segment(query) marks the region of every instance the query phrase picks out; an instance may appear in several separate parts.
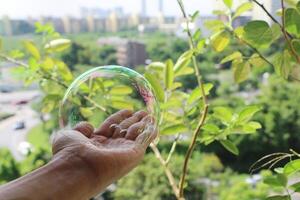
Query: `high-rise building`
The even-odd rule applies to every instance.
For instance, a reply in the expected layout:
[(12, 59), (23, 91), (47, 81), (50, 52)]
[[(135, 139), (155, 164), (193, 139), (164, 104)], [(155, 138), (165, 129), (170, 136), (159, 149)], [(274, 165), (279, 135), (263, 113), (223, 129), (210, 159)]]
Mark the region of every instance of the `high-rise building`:
[(146, 4), (146, 0), (141, 0), (141, 16), (146, 16), (147, 15)]
[(93, 16), (90, 15), (86, 17), (87, 26), (87, 30), (90, 32), (94, 32), (95, 30), (95, 20)]
[(147, 58), (147, 52), (146, 54), (145, 44), (142, 43), (138, 41), (130, 40), (117, 37), (112, 37), (108, 38), (103, 38), (99, 39), (97, 43), (102, 46), (105, 45), (110, 45), (115, 47), (117, 52), (116, 51), (117, 63), (120, 65), (130, 67), (135, 67), (139, 65), (144, 65)]
[(3, 16), (2, 20), (3, 26), (4, 31), (3, 31), (5, 35), (10, 36), (13, 34), (12, 25), (10, 18), (7, 16)]
[(163, 5), (163, 0), (157, 0), (159, 1), (158, 4), (159, 7), (158, 8), (160, 13), (163, 13), (163, 8), (164, 10)]

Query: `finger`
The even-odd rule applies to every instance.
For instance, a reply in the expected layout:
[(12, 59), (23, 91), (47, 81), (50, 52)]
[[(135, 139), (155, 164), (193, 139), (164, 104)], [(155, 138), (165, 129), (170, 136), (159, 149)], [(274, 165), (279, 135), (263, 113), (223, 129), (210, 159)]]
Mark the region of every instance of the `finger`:
[(141, 144), (146, 148), (148, 147), (153, 140), (157, 137), (158, 133), (158, 129), (154, 127), (155, 119), (149, 115), (147, 116), (140, 121), (144, 122), (146, 125), (146, 126), (142, 134), (139, 134), (135, 140), (137, 143)]
[(126, 133), (128, 128), (133, 124), (138, 122), (146, 116), (148, 114), (144, 111), (139, 111), (135, 113), (130, 117), (124, 120), (117, 126), (115, 128), (112, 138), (115, 138), (124, 137)]
[(78, 131), (87, 137), (90, 138), (93, 132), (94, 132), (94, 128), (90, 123), (86, 122), (81, 122), (77, 124), (74, 128), (74, 130)]
[(106, 119), (100, 127), (95, 132), (96, 135), (102, 135), (106, 137), (111, 137), (114, 131), (114, 127), (111, 125), (116, 125), (120, 123), (125, 119), (131, 116), (133, 112), (134, 111), (128, 110), (122, 110), (112, 115)]
[(153, 127), (147, 127), (147, 128), (142, 134), (138, 135), (135, 141), (140, 144), (144, 146), (144, 148), (147, 148), (153, 140), (157, 137), (158, 133), (158, 130), (157, 129), (153, 129)]
[(135, 140), (138, 135), (142, 133), (146, 125), (146, 123), (141, 121), (137, 123), (136, 123), (129, 127), (129, 128), (125, 136), (126, 139), (131, 140)]

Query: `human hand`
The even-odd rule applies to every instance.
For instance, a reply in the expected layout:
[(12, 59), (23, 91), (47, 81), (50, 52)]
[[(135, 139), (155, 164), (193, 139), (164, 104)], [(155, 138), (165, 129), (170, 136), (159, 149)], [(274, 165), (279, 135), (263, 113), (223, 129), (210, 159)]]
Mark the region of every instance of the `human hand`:
[[(119, 178), (125, 175), (136, 166), (141, 160), (147, 147), (156, 136), (157, 133), (152, 133), (149, 139), (147, 135), (141, 134), (146, 124), (151, 122), (151, 117), (144, 111), (133, 112), (128, 110), (122, 110), (108, 117), (99, 128), (95, 129), (93, 126), (86, 122), (81, 122), (75, 126), (74, 130), (64, 130), (57, 133), (53, 140), (53, 149), (54, 159), (63, 159), (68, 157), (70, 161), (79, 159), (85, 164), (92, 175), (95, 188), (95, 193), (97, 193)], [(146, 136), (149, 140), (144, 140)]]

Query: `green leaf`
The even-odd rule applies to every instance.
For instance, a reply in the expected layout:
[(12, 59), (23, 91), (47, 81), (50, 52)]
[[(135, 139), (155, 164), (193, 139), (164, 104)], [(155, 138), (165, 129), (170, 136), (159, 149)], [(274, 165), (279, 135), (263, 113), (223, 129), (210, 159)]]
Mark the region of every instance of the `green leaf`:
[(182, 86), (182, 83), (180, 82), (174, 82), (171, 88), (171, 90), (174, 90)]
[(295, 39), (291, 41), (293, 42), (292, 43), (293, 47), (295, 50), (298, 56), (299, 55), (300, 57), (300, 39)]
[(234, 13), (233, 19), (239, 16), (245, 12), (246, 12), (252, 9), (253, 8), (253, 4), (251, 2), (247, 2), (242, 4), (236, 9), (235, 15)]
[(2, 44), (3, 46), (2, 42), (2, 38), (0, 36), (0, 51), (2, 48)]
[(116, 86), (112, 88), (109, 92), (111, 95), (124, 95), (131, 94), (133, 90), (132, 89), (131, 87), (123, 85), (118, 85), (120, 86)]
[(201, 128), (204, 130), (212, 134), (215, 134), (219, 132), (220, 131), (219, 127), (214, 124), (206, 124)]
[(221, 31), (223, 32), (220, 32), (214, 35), (211, 40), (213, 49), (218, 52), (220, 52), (224, 50), (228, 45), (230, 41), (230, 35), (225, 31)]
[[(192, 104), (193, 102), (197, 100), (203, 96), (202, 91), (199, 87), (195, 88), (190, 94), (188, 100), (187, 99), (188, 104)], [(203, 88), (204, 87), (205, 96), (206, 95), (208, 95), (210, 91), (213, 87), (213, 84), (209, 83), (205, 84), (204, 84)]]
[(53, 52), (58, 52), (62, 51), (66, 49), (71, 45), (71, 41), (69, 39), (65, 39), (61, 38), (62, 39), (56, 39), (51, 41), (45, 45), (45, 49), (48, 51)]
[(175, 124), (177, 125), (172, 125), (165, 128), (161, 131), (161, 134), (164, 135), (172, 135), (180, 133), (185, 132), (188, 130), (187, 127), (182, 124)]
[(296, 159), (296, 160), (291, 161), (284, 166), (284, 174), (289, 175), (290, 175), (298, 171), (300, 171), (300, 159)]
[(289, 54), (288, 50), (284, 50), (283, 54), (279, 53), (275, 55), (273, 63), (275, 68), (275, 73), (280, 76), (286, 79), (288, 78), (291, 71), (291, 67), (292, 67), (290, 63), (291, 57), (290, 52)]
[(251, 105), (253, 106), (249, 106), (243, 109), (239, 114), (237, 119), (237, 123), (241, 124), (244, 123), (248, 122), (254, 115), (256, 113), (260, 110), (262, 109), (260, 107), (256, 105)]
[(266, 48), (267, 47), (270, 45), (273, 39), (273, 35), (272, 31), (267, 22), (259, 20), (254, 20), (256, 21), (251, 21), (246, 24), (244, 28), (245, 33), (244, 34), (245, 39), (251, 44), (257, 48), (262, 47)]
[(40, 60), (40, 55), (39, 51), (33, 42), (29, 41), (24, 41), (23, 44), (25, 48), (36, 60)]
[(232, 6), (232, 0), (223, 0), (224, 4), (229, 8), (233, 7)]
[(219, 20), (209, 20), (207, 21), (206, 22), (205, 20), (204, 25), (207, 29), (212, 31), (215, 32), (223, 30), (225, 27), (225, 25), (223, 21)]
[(54, 110), (54, 109), (58, 104), (58, 103), (61, 98), (62, 97), (58, 95), (54, 95), (50, 94), (52, 95), (48, 95), (44, 97), (42, 101), (43, 103), (42, 112), (45, 113), (49, 113)]
[(199, 15), (199, 11), (198, 10), (194, 12), (190, 17), (192, 22), (196, 20), (196, 19)]
[(193, 54), (193, 51), (189, 50), (190, 51), (187, 51), (180, 56), (174, 66), (174, 72), (176, 73), (183, 68), (187, 67), (190, 62), (191, 59)]
[(250, 63), (248, 62), (234, 62), (233, 65), (234, 79), (236, 83), (240, 83), (248, 79), (249, 75), (250, 75), (251, 71)]
[(196, 48), (197, 52), (198, 53), (202, 53), (203, 51), (203, 49), (206, 43), (206, 40), (204, 39), (200, 39), (202, 40), (198, 41), (197, 46), (197, 50)]
[(239, 38), (240, 38), (244, 35), (245, 31), (244, 32), (244, 27), (240, 26), (238, 27), (234, 30), (235, 35)]
[(227, 124), (229, 124), (231, 121), (233, 117), (233, 114), (230, 108), (226, 107), (215, 107), (213, 110), (213, 116), (218, 119), (222, 121), (222, 123)]
[(165, 81), (165, 85), (166, 89), (171, 89), (174, 79), (174, 74), (173, 65), (174, 65), (171, 59), (168, 59), (166, 62), (165, 73), (164, 71), (165, 76), (164, 81)]
[(243, 131), (246, 133), (255, 133), (257, 129), (260, 129), (261, 128), (261, 124), (257, 122), (253, 121), (249, 122), (243, 125)]
[(126, 109), (133, 110), (134, 108), (134, 107), (130, 101), (114, 100), (112, 100), (110, 105), (112, 105), (110, 106), (116, 109)]
[(273, 37), (273, 41), (277, 40), (281, 35), (282, 33), (281, 26), (280, 28), (279, 24), (275, 23), (273, 24), (272, 24), (271, 28)]
[(234, 145), (231, 141), (227, 140), (221, 140), (219, 141), (223, 146), (223, 148), (224, 146), (226, 150), (227, 148), (227, 150), (235, 155), (238, 155), (239, 153), (239, 151), (235, 144)]
[(159, 62), (153, 62), (151, 63), (145, 67), (150, 70), (154, 70), (159, 72), (163, 72), (163, 71), (165, 67), (165, 63)]
[(274, 171), (279, 174), (282, 174), (283, 172), (283, 168), (281, 167), (277, 167), (279, 168), (275, 168)]
[(201, 33), (201, 30), (199, 29), (197, 29), (195, 33), (193, 35), (193, 39), (197, 41), (200, 37)]
[(299, 0), (296, 6), (297, 9), (299, 13), (300, 11), (300, 2)]
[(298, 11), (294, 8), (287, 8), (285, 11), (285, 27), (287, 31), (288, 32), (297, 36), (300, 36), (300, 15)]
[(238, 51), (235, 52), (227, 56), (221, 60), (220, 64), (221, 64), (237, 59), (241, 59), (242, 58), (242, 54)]
[(250, 58), (248, 61), (253, 67), (261, 67), (265, 65), (266, 63), (266, 61), (261, 58), (258, 54), (254, 53)]
[(46, 57), (42, 63), (41, 64), (41, 68), (46, 71), (50, 71), (51, 70), (55, 67), (55, 63), (53, 59), (49, 57)]
[(176, 72), (178, 73), (175, 73), (176, 78), (178, 76), (180, 76), (192, 74), (194, 73), (194, 69), (191, 67), (184, 67), (186, 68), (182, 68), (178, 71)]
[(290, 196), (286, 195), (274, 195), (276, 196), (271, 196), (266, 198), (266, 200), (291, 200)]
[(83, 117), (87, 118), (93, 115), (93, 113), (92, 108), (85, 107), (87, 108), (83, 107), (80, 107), (80, 112)]
[(9, 56), (16, 59), (19, 59), (24, 57), (24, 53), (19, 50), (13, 50), (9, 52)]
[(160, 84), (159, 80), (152, 74), (148, 72), (144, 73), (145, 77), (149, 82), (152, 86), (154, 91), (155, 91), (157, 97), (160, 102), (164, 102), (164, 91), (161, 85)]
[(289, 188), (290, 188), (295, 192), (300, 192), (300, 182), (296, 182), (298, 183), (295, 183), (289, 186)]

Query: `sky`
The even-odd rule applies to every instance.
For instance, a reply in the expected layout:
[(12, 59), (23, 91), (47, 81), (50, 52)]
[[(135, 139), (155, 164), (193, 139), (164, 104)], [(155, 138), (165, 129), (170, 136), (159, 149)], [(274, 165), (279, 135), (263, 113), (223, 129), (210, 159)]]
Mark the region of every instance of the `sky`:
[[(25, 18), (29, 16), (31, 17), (50, 16), (55, 16), (59, 17), (68, 15), (77, 17), (80, 16), (80, 7), (86, 7), (90, 8), (95, 7), (103, 9), (111, 9), (115, 7), (122, 7), (126, 13), (139, 13), (141, 10), (141, 0), (0, 0), (0, 17), (7, 15), (11, 18)], [(185, 0), (184, 2), (186, 6), (187, 11), (191, 13), (196, 10), (200, 11), (201, 15), (207, 15), (211, 13), (213, 9), (213, 3), (217, 0)], [(179, 15), (179, 8), (175, 0), (164, 0), (164, 11), (165, 15)], [(158, 0), (147, 0), (147, 15), (156, 15), (158, 12)]]

